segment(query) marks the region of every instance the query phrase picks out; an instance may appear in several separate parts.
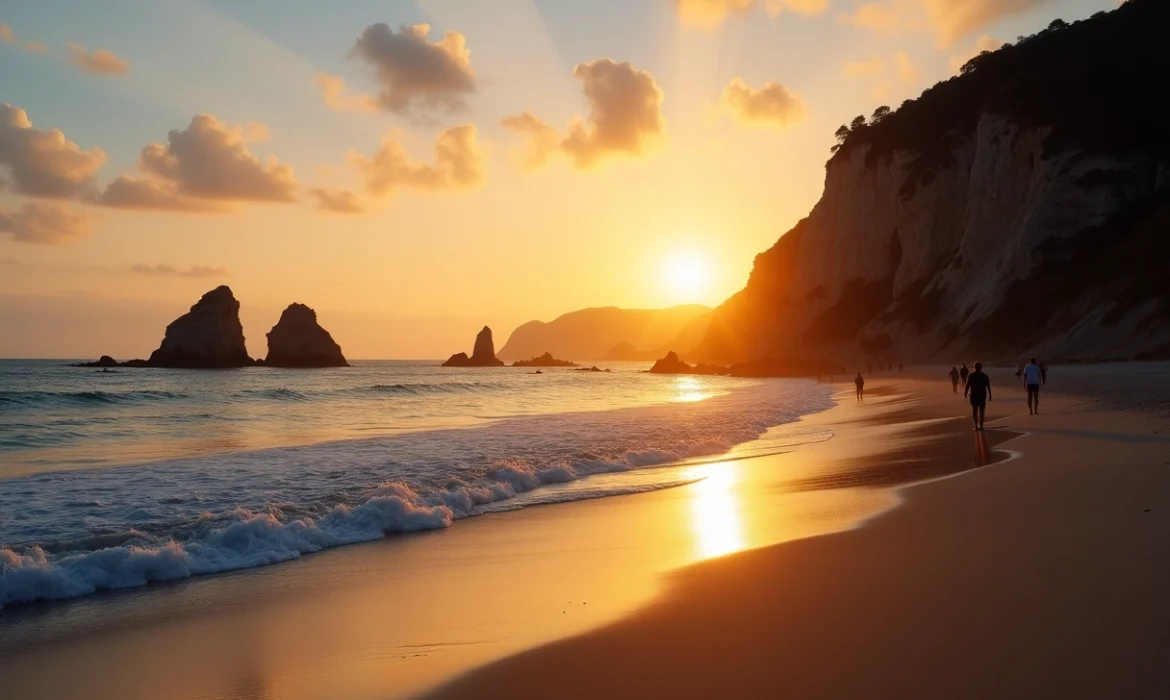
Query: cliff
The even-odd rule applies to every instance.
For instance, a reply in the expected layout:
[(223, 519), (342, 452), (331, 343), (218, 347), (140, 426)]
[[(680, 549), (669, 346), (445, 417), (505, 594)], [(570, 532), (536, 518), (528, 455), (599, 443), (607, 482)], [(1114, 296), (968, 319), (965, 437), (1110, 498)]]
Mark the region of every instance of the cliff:
[(477, 335), (473, 349), (473, 354), (469, 357), (464, 353), (458, 353), (450, 357), (442, 366), (447, 367), (497, 367), (504, 366), (503, 362), (496, 357), (492, 331), (486, 325)]
[(1042, 33), (971, 60), (959, 76), (937, 85), (892, 113), (884, 109), (837, 132), (840, 142), (828, 164), (823, 195), (810, 214), (757, 259), (747, 286), (717, 309), (697, 354), (706, 361), (730, 363), (763, 357), (865, 358), (916, 361), (981, 357), (992, 360), (1036, 355), (1052, 359), (1102, 359), (1170, 356), (1170, 287), (1163, 280), (1170, 267), (1170, 121), (1165, 114), (1165, 80), (1170, 60), (1159, 46), (1170, 23), (1170, 4), (1159, 0), (1131, 0), (1116, 10), (1070, 25), (1057, 21)]
[(267, 335), (268, 353), (264, 362), (265, 366), (297, 368), (349, 367), (340, 347), (326, 330), (318, 324), (316, 312), (305, 304), (293, 303), (284, 310), (278, 322)]
[[(683, 352), (691, 349), (703, 338), (711, 309), (700, 305), (686, 305), (666, 309), (650, 310), (635, 310), (610, 307), (585, 309), (565, 314), (550, 322), (533, 321), (523, 324), (513, 332), (499, 354), (501, 358), (509, 360), (527, 359), (548, 351), (556, 357), (577, 360), (616, 359), (653, 359), (662, 356), (662, 349), (669, 344)], [(626, 354), (635, 353), (632, 357), (609, 356), (618, 346), (629, 345)]]
[(168, 325), (160, 347), (152, 353), (145, 365), (155, 367), (182, 368), (233, 368), (253, 365), (254, 361), (247, 354), (242, 325), (239, 318), (239, 303), (228, 286), (220, 286), (204, 295), (188, 312)]

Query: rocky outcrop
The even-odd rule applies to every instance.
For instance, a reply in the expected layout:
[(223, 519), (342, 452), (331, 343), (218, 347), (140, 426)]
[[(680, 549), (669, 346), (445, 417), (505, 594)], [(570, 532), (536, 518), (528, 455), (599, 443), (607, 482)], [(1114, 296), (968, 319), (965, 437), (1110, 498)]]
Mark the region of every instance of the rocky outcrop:
[[(711, 310), (706, 306), (686, 305), (666, 309), (646, 310), (621, 309), (612, 307), (586, 309), (564, 314), (550, 322), (533, 321), (522, 325), (513, 332), (499, 353), (500, 358), (507, 360), (526, 359), (548, 351), (556, 357), (575, 360), (624, 359), (650, 360), (661, 356), (667, 345), (686, 351), (696, 346), (705, 334)], [(611, 352), (618, 346), (630, 346), (635, 357), (611, 357)]]
[(120, 366), (116, 360), (110, 356), (106, 355), (102, 355), (97, 361), (80, 363), (73, 365), (77, 367), (94, 368), (107, 368)]
[(242, 327), (239, 317), (239, 303), (228, 286), (220, 286), (204, 295), (188, 312), (167, 326), (164, 338), (159, 348), (153, 352), (146, 364), (153, 367), (186, 368), (230, 368), (250, 366), (255, 362), (248, 356)]
[(547, 352), (538, 357), (535, 357), (530, 360), (520, 360), (513, 363), (512, 367), (577, 367), (576, 363), (569, 361), (554, 358), (551, 353)]
[(497, 367), (504, 366), (504, 362), (496, 358), (491, 328), (485, 326), (476, 337), (472, 355), (468, 357), (466, 353), (459, 353), (451, 356), (442, 366), (447, 367)]
[(268, 353), (263, 363), (270, 367), (303, 368), (349, 367), (340, 347), (326, 330), (318, 324), (316, 312), (305, 304), (293, 303), (284, 310), (278, 322), (267, 335)]
[(713, 375), (723, 375), (729, 373), (727, 368), (706, 364), (690, 365), (682, 361), (675, 352), (671, 351), (664, 357), (655, 362), (649, 372), (655, 374), (667, 374), (671, 375), (684, 374)]
[[(1072, 25), (1057, 23), (1037, 36), (974, 60), (961, 76), (941, 84), (871, 125), (853, 129), (827, 167), (823, 196), (810, 214), (756, 260), (747, 287), (718, 308), (697, 354), (706, 361), (732, 363), (764, 357), (832, 357), (844, 361), (912, 361), (1038, 357), (1081, 360), (1170, 356), (1170, 285), (1165, 284), (1170, 203), (1170, 121), (1148, 91), (1170, 67), (1155, 27), (1170, 26), (1170, 2), (1131, 0), (1118, 9)], [(1109, 84), (1109, 100), (1084, 102), (1083, 85)]]

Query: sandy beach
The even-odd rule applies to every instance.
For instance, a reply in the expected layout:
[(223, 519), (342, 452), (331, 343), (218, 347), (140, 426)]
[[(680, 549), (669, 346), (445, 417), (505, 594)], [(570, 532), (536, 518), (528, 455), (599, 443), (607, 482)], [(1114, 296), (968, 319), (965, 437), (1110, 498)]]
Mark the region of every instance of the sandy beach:
[[(1170, 558), (1170, 441), (1167, 420), (1145, 414), (1105, 410), (1077, 398), (1046, 396), (1042, 415), (1028, 416), (1016, 388), (1005, 379), (989, 416), (989, 438), (1004, 429), (1020, 433), (1003, 445), (1015, 458), (951, 479), (938, 480), (901, 491), (904, 503), (858, 529), (761, 548), (690, 567), (671, 577), (665, 594), (630, 617), (599, 630), (530, 651), (465, 676), (427, 696), (432, 698), (761, 697), (833, 698), (1080, 697), (1165, 698), (1170, 692)], [(942, 386), (911, 382), (909, 388), (935, 406), (945, 392)], [(956, 420), (946, 430), (970, 431), (968, 424)]]
[(1100, 407), (1077, 397), (1045, 396), (1045, 414), (1028, 417), (1020, 390), (999, 378), (985, 436), (971, 432), (966, 404), (943, 383), (893, 375), (871, 381), (866, 402), (857, 403), (843, 385), (837, 407), (775, 430), (719, 461), (691, 467), (696, 483), (662, 491), (482, 516), (443, 531), (330, 550), (284, 565), (0, 612), (0, 672), (10, 698), (400, 698), (429, 692), (431, 697), (815, 697), (1164, 696), (1170, 686), (1170, 614), (1163, 591), (1170, 590), (1170, 444), (1166, 419)]

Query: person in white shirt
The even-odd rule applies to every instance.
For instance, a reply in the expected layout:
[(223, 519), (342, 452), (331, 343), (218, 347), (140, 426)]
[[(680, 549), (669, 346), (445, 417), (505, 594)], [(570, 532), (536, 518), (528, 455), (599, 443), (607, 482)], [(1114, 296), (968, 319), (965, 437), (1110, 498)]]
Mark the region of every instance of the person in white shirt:
[(1039, 394), (1042, 382), (1043, 374), (1036, 358), (1032, 357), (1023, 372), (1027, 395), (1027, 401), (1030, 414), (1037, 414), (1039, 411)]

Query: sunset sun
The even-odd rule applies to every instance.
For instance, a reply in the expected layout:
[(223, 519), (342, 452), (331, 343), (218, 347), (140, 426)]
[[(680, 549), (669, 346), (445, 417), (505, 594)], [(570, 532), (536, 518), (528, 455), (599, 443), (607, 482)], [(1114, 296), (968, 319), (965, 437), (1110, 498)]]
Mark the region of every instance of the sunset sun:
[(665, 261), (662, 274), (663, 282), (671, 298), (685, 302), (694, 301), (705, 292), (709, 281), (709, 269), (708, 262), (705, 257), (693, 252), (680, 252)]

